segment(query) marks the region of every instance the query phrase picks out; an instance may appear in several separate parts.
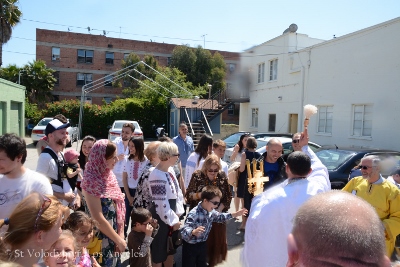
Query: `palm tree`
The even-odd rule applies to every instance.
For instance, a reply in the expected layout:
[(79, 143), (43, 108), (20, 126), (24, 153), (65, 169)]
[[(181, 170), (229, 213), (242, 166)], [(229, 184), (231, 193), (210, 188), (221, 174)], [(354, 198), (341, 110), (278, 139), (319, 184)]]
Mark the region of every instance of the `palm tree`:
[(6, 43), (10, 40), (12, 33), (12, 29), (16, 24), (20, 22), (20, 18), (22, 14), (22, 13), (15, 4), (19, 1), (17, 0), (0, 0), (0, 67), (2, 64), (2, 45)]

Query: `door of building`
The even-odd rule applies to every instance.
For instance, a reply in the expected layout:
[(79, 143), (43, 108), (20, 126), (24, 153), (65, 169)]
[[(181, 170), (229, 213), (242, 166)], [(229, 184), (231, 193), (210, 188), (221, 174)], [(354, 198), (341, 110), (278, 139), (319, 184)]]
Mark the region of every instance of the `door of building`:
[(0, 101), (0, 135), (6, 133), (6, 122), (5, 118), (6, 112), (6, 103)]
[(11, 102), (10, 115), (10, 133), (16, 133), (17, 135), (21, 135), (20, 128), (21, 130), (20, 124), (21, 126), (20, 115), (20, 103), (15, 102)]
[(289, 114), (289, 133), (295, 134), (294, 133), (298, 132), (298, 126), (297, 128), (298, 122), (298, 114)]

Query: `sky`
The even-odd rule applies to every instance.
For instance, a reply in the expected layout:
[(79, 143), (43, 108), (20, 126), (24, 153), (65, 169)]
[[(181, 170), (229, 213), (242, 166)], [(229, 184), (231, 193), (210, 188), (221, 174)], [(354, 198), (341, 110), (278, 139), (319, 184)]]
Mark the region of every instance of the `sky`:
[(87, 28), (90, 27), (90, 34), (103, 34), (104, 30), (108, 37), (168, 43), (177, 45), (188, 44), (192, 47), (202, 46), (208, 49), (239, 52), (272, 39), (280, 35), (293, 23), (297, 24), (298, 28), (297, 32), (313, 38), (327, 40), (345, 35), (396, 18), (400, 16), (400, 0), (248, 0), (244, 1), (234, 0), (185, 0), (161, 0), (157, 1), (115, 0), (111, 1), (99, 0), (70, 0), (66, 1), (52, 0), (19, 0), (18, 5), (23, 14), (20, 22), (13, 30), (12, 37), (9, 42), (3, 45), (3, 67), (13, 63), (20, 67), (36, 59), (36, 28), (83, 33), (89, 33)]

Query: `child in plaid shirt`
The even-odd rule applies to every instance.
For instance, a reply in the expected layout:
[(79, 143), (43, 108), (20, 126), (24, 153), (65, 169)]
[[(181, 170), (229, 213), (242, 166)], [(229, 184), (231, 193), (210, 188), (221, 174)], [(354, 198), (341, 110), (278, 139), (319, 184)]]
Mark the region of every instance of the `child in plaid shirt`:
[(207, 186), (202, 189), (201, 196), (202, 201), (188, 213), (184, 226), (181, 228), (181, 232), (183, 241), (182, 256), (182, 266), (204, 267), (207, 266), (207, 251), (206, 242), (213, 222), (219, 222), (221, 223), (233, 218), (247, 214), (247, 209), (242, 209), (234, 213), (220, 213), (215, 210), (219, 205), (222, 194), (218, 187), (214, 186)]

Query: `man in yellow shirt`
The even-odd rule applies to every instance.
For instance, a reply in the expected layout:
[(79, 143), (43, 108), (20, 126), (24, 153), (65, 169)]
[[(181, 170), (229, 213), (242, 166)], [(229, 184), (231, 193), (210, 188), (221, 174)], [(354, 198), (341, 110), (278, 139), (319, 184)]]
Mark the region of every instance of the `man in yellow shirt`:
[(396, 238), (396, 236), (400, 234), (400, 191), (396, 186), (382, 177), (380, 173), (380, 159), (376, 156), (371, 155), (365, 157), (361, 160), (360, 167), (362, 176), (356, 177), (349, 181), (345, 187), (342, 190), (349, 192), (362, 198), (372, 205), (375, 209), (385, 228), (385, 237), (387, 254), (390, 258), (393, 252)]

